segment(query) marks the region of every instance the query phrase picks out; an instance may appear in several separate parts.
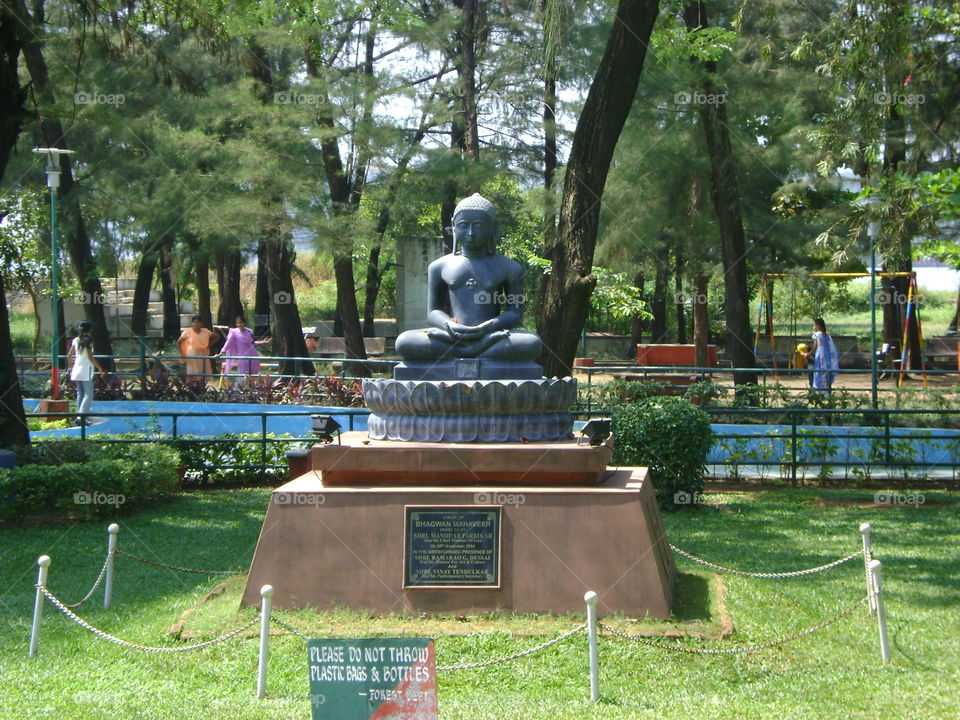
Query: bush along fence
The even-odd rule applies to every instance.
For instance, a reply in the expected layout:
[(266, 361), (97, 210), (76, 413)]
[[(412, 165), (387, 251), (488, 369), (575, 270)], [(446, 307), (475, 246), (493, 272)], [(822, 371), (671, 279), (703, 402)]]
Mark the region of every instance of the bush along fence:
[[(801, 570), (778, 572), (758, 572), (728, 568), (688, 553), (672, 545), (672, 549), (682, 557), (719, 571), (763, 579), (791, 579), (810, 576), (845, 564), (859, 557), (863, 557), (866, 581), (866, 595), (841, 611), (808, 628), (788, 636), (744, 647), (722, 648), (693, 647), (657, 641), (623, 632), (600, 621), (597, 615), (598, 594), (592, 591), (585, 593), (586, 621), (547, 641), (511, 655), (467, 663), (436, 667), (437, 672), (472, 670), (507, 663), (531, 656), (586, 631), (588, 635), (588, 657), (590, 696), (595, 703), (600, 699), (599, 666), (601, 630), (612, 639), (627, 641), (665, 651), (699, 655), (731, 655), (755, 652), (789, 643), (815, 633), (851, 615), (864, 605), (877, 620), (882, 662), (889, 665), (890, 655), (881, 577), (881, 562), (873, 556), (870, 524), (860, 524), (862, 549), (825, 565)], [(52, 558), (45, 555), (38, 558), (38, 574), (28, 655), (33, 658), (39, 650), (40, 633), (44, 604), (49, 602), (66, 617), (99, 638), (127, 648), (144, 652), (168, 654), (201, 650), (239, 637), (256, 625), (260, 624), (256, 696), (261, 699), (266, 695), (270, 622), (306, 641), (310, 639), (309, 635), (275, 616), (272, 607), (273, 587), (265, 584), (261, 589), (261, 605), (256, 616), (244, 624), (216, 638), (191, 645), (156, 647), (142, 645), (124, 640), (95, 627), (77, 615), (74, 610), (91, 598), (102, 583), (104, 587), (104, 608), (109, 608), (115, 577), (114, 559), (119, 556), (178, 571), (206, 574), (235, 575), (243, 573), (238, 570), (204, 570), (171, 565), (124, 552), (117, 545), (119, 526), (112, 523), (108, 528), (107, 555), (103, 566), (91, 590), (77, 603), (67, 604), (53, 594), (47, 586)]]

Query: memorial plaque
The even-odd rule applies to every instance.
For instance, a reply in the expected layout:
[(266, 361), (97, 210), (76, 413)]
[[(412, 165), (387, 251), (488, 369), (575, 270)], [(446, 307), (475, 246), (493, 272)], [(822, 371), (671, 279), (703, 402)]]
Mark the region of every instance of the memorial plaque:
[(362, 638), (358, 639), (311, 639), (307, 641), (312, 720), (437, 720), (436, 670), (434, 645), (431, 639), (405, 638)]
[(404, 588), (500, 587), (501, 533), (501, 507), (453, 506), (430, 507), (406, 506), (404, 561)]

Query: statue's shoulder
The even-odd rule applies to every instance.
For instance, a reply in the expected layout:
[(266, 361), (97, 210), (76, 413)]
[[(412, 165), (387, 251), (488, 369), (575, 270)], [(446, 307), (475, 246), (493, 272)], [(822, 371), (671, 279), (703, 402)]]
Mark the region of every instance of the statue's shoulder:
[(522, 265), (516, 261), (499, 253), (496, 257), (500, 265), (504, 270), (507, 273), (511, 276), (522, 276), (524, 271)]
[(448, 253), (432, 261), (428, 266), (428, 271), (438, 271), (452, 264), (459, 257), (453, 253)]

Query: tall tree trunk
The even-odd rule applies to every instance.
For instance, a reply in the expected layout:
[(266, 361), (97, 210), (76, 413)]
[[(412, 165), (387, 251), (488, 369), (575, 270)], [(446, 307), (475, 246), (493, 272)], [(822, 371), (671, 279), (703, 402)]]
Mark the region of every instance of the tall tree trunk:
[(566, 171), (559, 220), (557, 245), (550, 252), (552, 269), (545, 291), (538, 325), (544, 345), (541, 361), (546, 377), (568, 375), (589, 310), (590, 298), (597, 280), (592, 270), (602, 196), (613, 153), (634, 98), (647, 51), (647, 45), (659, 8), (657, 0), (620, 0), (605, 51), (590, 87), (574, 136)]
[(381, 274), (379, 266), (381, 247), (381, 243), (376, 243), (371, 247), (368, 259), (364, 290), (365, 294), (363, 325), (363, 337), (375, 337), (375, 309), (381, 281)]
[(707, 301), (707, 296), (709, 276), (701, 272), (697, 272), (694, 276), (694, 290), (692, 307), (693, 317), (693, 338), (695, 349), (695, 366), (700, 367), (707, 367), (708, 363), (709, 328), (709, 315)]
[(153, 279), (157, 264), (156, 252), (151, 247), (143, 252), (138, 267), (132, 305), (131, 331), (134, 336), (143, 337), (147, 335), (148, 327), (148, 312)]
[(290, 358), (305, 358), (310, 356), (305, 344), (300, 315), (297, 307), (290, 269), (292, 264), (291, 242), (279, 231), (275, 231), (274, 236), (264, 243), (264, 264), (268, 270), (266, 274), (269, 282), (269, 294), (272, 299), (271, 307), (273, 319), (273, 355), (280, 357), (279, 370), (280, 375), (313, 375), (313, 363), (307, 360), (295, 361)]
[(474, 162), (480, 159), (479, 142), (476, 77), (476, 57), (479, 7), (482, 0), (454, 0), (454, 4), (462, 10), (462, 19), (457, 34), (459, 42), (459, 53), (456, 67), (460, 82), (462, 115), (465, 134), (464, 137), (466, 153)]
[[(636, 362), (637, 357), (636, 352), (636, 345), (642, 343), (643, 319), (640, 315), (636, 314), (631, 317), (631, 362)], [(639, 296), (643, 297), (645, 282), (645, 276), (643, 272), (638, 272), (635, 276), (633, 281), (634, 285), (639, 291)]]
[[(375, 336), (374, 322), (377, 300), (381, 285), (383, 274), (379, 266), (380, 256), (385, 234), (390, 224), (391, 212), (398, 193), (406, 175), (407, 169), (417, 149), (422, 142), (430, 125), (428, 118), (428, 110), (424, 109), (421, 115), (419, 126), (403, 156), (399, 160), (395, 169), (390, 178), (385, 196), (378, 216), (374, 242), (371, 248), (368, 262), (365, 286), (363, 336), (368, 337)], [(441, 86), (442, 74), (437, 79), (431, 96), (431, 100), (437, 95)]]
[(683, 258), (679, 240), (675, 248), (674, 289), (675, 290), (674, 299), (676, 318), (676, 342), (679, 344), (686, 344), (686, 325), (682, 281)]
[[(253, 324), (252, 322), (254, 336), (263, 337), (271, 333), (271, 297), (276, 291), (271, 290), (272, 285), (276, 284), (270, 276), (274, 267), (268, 259), (268, 242), (262, 239), (258, 242), (257, 255), (257, 267)], [(287, 266), (286, 272), (289, 277), (290, 271)]]
[[(445, 253), (453, 253), (453, 240), (452, 223), (453, 213), (457, 204), (458, 186), (456, 178), (450, 178), (445, 181), (443, 197), (441, 204), (441, 223)], [(462, 120), (459, 116), (455, 116), (451, 121), (451, 149), (465, 151), (465, 133)]]
[[(11, 448), (20, 445), (28, 445), (30, 441), (28, 432), (15, 359), (13, 355), (6, 298), (2, 275), (0, 273), (0, 447)], [(8, 30), (0, 25), (0, 42), (5, 52), (8, 47), (8, 40), (2, 36), (7, 34)], [(0, 87), (0, 97), (5, 101), (11, 97), (6, 88)], [(7, 150), (6, 157), (0, 158), (0, 164), (5, 167), (9, 154)]]
[[(639, 315), (634, 315), (630, 320), (630, 354), (631, 362), (636, 362), (637, 358), (637, 345), (643, 342), (643, 317)], [(639, 290), (640, 297), (643, 297), (643, 288), (646, 282), (646, 278), (642, 272), (638, 272), (633, 278), (633, 286)]]
[[(697, 110), (705, 138), (711, 165), (711, 194), (719, 228), (724, 275), (725, 301), (724, 306), (727, 329), (727, 351), (735, 368), (754, 368), (756, 363), (751, 336), (747, 282), (746, 243), (741, 211), (741, 205), (726, 112), (726, 105), (722, 103), (700, 103)], [(690, 3), (685, 7), (684, 18), (688, 30), (693, 31), (709, 27), (705, 5), (700, 1)], [(718, 96), (721, 92), (717, 80), (717, 67), (715, 62), (704, 62), (701, 88), (706, 96)], [(746, 371), (734, 373), (735, 385), (756, 384), (758, 375), (754, 372)]]
[(175, 342), (181, 333), (179, 307), (175, 287), (174, 254), (169, 240), (165, 239), (164, 243), (159, 249), (159, 257), (160, 263), (158, 269), (161, 288), (161, 295), (163, 311), (163, 343)]
[(556, 75), (553, 71), (545, 73), (544, 84), (544, 107), (543, 114), (544, 136), (544, 168), (543, 172), (544, 186), (544, 247), (551, 247), (556, 241), (556, 208), (554, 187), (556, 171), (558, 166), (557, 131), (555, 108), (557, 102), (556, 91)]
[(667, 339), (667, 289), (668, 271), (664, 263), (658, 262), (656, 266), (653, 303), (651, 305), (651, 312), (653, 316), (651, 323), (651, 343), (664, 343)]
[(958, 331), (958, 325), (960, 325), (960, 290), (958, 288), (955, 311), (947, 329), (947, 334), (956, 334)]
[[(332, 329), (333, 336), (338, 337), (343, 337), (344, 333), (344, 327), (342, 311), (341, 310), (339, 294), (340, 291), (338, 286), (338, 297), (337, 297)], [(336, 280), (336, 274), (335, 276), (335, 282)]]
[(39, 299), (36, 290), (29, 285), (26, 290), (30, 298), (34, 317), (34, 334), (31, 345), (31, 352), (35, 357), (38, 353), (38, 349), (42, 326), (41, 317), (39, 311)]
[(197, 303), (196, 314), (200, 315), (203, 326), (209, 329), (212, 328), (212, 321), (211, 298), (209, 279), (209, 256), (205, 250), (197, 248), (194, 254), (195, 273), (197, 290)]
[[(337, 289), (337, 312), (342, 325), (347, 359), (367, 359), (356, 296), (356, 288), (353, 273), (353, 243), (348, 237), (335, 239), (333, 245), (334, 270)], [(317, 123), (325, 130), (320, 145), (332, 208), (335, 214), (345, 217), (356, 211), (360, 198), (356, 180), (351, 181), (346, 174), (338, 143), (338, 132), (333, 116), (333, 106), (329, 97), (324, 97), (317, 114)], [(347, 369), (351, 374), (369, 376), (369, 369), (364, 363), (350, 363)], [(312, 76), (318, 76), (318, 69), (314, 62), (312, 53), (307, 52), (307, 73)], [(355, 177), (362, 176), (359, 168)]]
[[(338, 304), (343, 322), (343, 335), (347, 353), (347, 358), (366, 359), (366, 354), (362, 332), (359, 322), (359, 312), (356, 300), (356, 291), (353, 270), (352, 254), (348, 251), (341, 249), (334, 252), (334, 271), (338, 289), (339, 299)], [(349, 374), (357, 376), (366, 376), (370, 374), (368, 367), (362, 363), (351, 363), (347, 369)]]
[(230, 327), (234, 326), (237, 317), (245, 317), (240, 295), (240, 275), (242, 264), (242, 257), (239, 250), (227, 250), (221, 252), (217, 258), (217, 280), (219, 295), (218, 299), (217, 324)]
[(61, 295), (58, 299), (58, 328), (59, 340), (58, 351), (61, 367), (65, 367), (66, 361), (68, 342), (68, 330), (65, 318), (64, 300)]
[[(19, 136), (25, 115), (23, 105), (27, 95), (20, 86), (18, 74), (18, 61), (22, 43), (18, 33), (22, 28), (13, 11), (5, 2), (0, 7), (0, 107), (6, 108), (0, 115), (0, 181), (2, 179), (11, 154)], [(30, 440), (24, 411), (15, 358), (13, 353), (5, 291), (2, 275), (0, 273), (0, 447), (7, 448), (29, 444)]]
[[(104, 295), (81, 210), (69, 156), (63, 156), (61, 160), (61, 189), (64, 234), (72, 265), (85, 297), (84, 308), (85, 318), (91, 322), (95, 353), (104, 357), (102, 364), (111, 371), (114, 367), (112, 345), (101, 299)], [(43, 108), (53, 108), (56, 99), (49, 83), (49, 73), (43, 53), (45, 28), (43, 0), (37, 0), (34, 6), (35, 15), (31, 15), (24, 0), (16, 0), (15, 11), (24, 27), (22, 52), (36, 93)], [(43, 111), (39, 117), (40, 132), (45, 147), (69, 148), (62, 125), (57, 116)]]

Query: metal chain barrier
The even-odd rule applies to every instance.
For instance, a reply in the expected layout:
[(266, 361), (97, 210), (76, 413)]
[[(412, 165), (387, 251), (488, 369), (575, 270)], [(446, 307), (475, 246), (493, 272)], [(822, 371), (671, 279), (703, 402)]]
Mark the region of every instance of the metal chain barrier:
[(670, 547), (674, 552), (695, 562), (720, 571), (737, 575), (760, 578), (778, 578), (799, 577), (824, 571), (840, 565), (863, 555), (863, 550), (859, 550), (845, 557), (824, 565), (803, 570), (787, 572), (751, 572), (728, 568), (697, 557), (671, 544)]
[(305, 640), (311, 639), (308, 635), (300, 631), (294, 627), (278, 619), (275, 614), (270, 617), (271, 622)]
[(46, 588), (38, 584), (34, 586), (59, 610), (67, 617), (95, 635), (110, 642), (126, 647), (148, 652), (161, 653), (176, 653), (202, 649), (225, 641), (232, 638), (249, 629), (260, 621), (259, 614), (248, 623), (222, 636), (209, 641), (193, 645), (180, 647), (157, 647), (143, 646), (120, 639), (94, 627), (75, 614)]
[(201, 574), (230, 575), (243, 574), (245, 571), (240, 570), (232, 570), (228, 571), (214, 570), (206, 570), (190, 568), (168, 564), (157, 561), (150, 560), (127, 552), (118, 548), (116, 553), (141, 562), (151, 565), (184, 572)]
[[(867, 571), (867, 576), (868, 590), (871, 597), (876, 595), (875, 579), (873, 573)], [(870, 564), (874, 558), (871, 548), (865, 551), (861, 551), (865, 559), (865, 565), (869, 568)]]
[(89, 600), (102, 582), (106, 574), (111, 557), (111, 553), (108, 553), (98, 576), (94, 584), (86, 595), (78, 602), (70, 604), (64, 603), (64, 607), (72, 609), (77, 608)]
[(539, 645), (521, 652), (511, 655), (486, 661), (474, 663), (448, 666), (437, 666), (436, 671), (444, 671), (461, 670), (479, 668), (501, 663), (505, 663), (533, 654), (565, 640), (587, 628), (587, 623), (583, 623), (570, 631)]
[(858, 608), (868, 602), (868, 598), (864, 597), (846, 609), (819, 624), (788, 637), (769, 642), (742, 648), (718, 649), (703, 649), (674, 646), (656, 642), (642, 637), (629, 635), (602, 623), (598, 623), (598, 627), (612, 634), (627, 640), (659, 649), (690, 654), (721, 655), (742, 654), (778, 646), (791, 642), (811, 634), (828, 626), (851, 614)]

